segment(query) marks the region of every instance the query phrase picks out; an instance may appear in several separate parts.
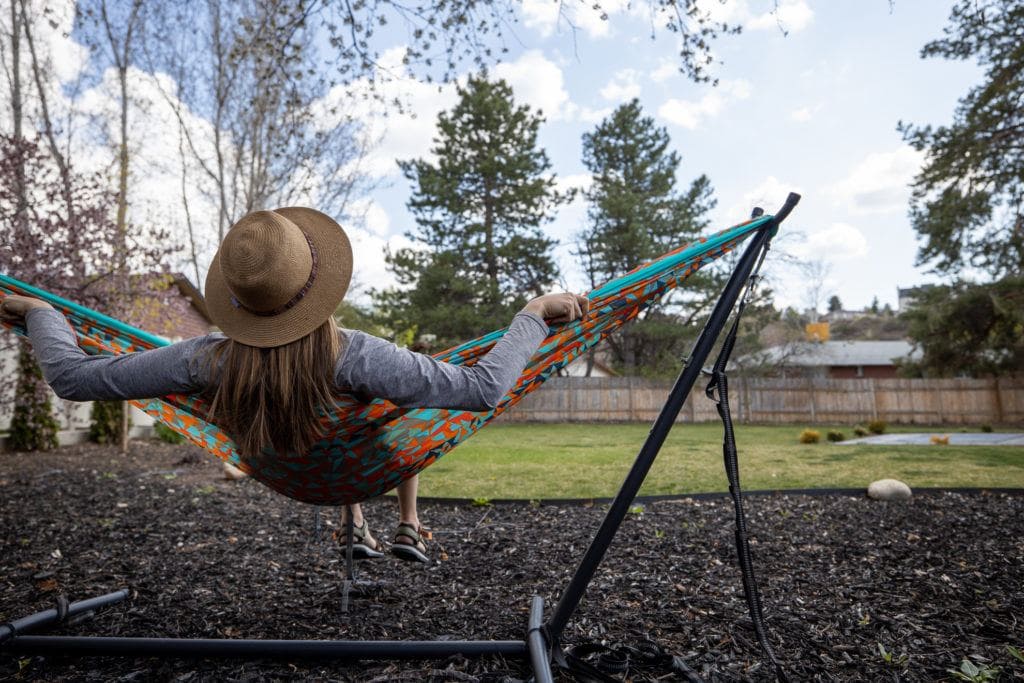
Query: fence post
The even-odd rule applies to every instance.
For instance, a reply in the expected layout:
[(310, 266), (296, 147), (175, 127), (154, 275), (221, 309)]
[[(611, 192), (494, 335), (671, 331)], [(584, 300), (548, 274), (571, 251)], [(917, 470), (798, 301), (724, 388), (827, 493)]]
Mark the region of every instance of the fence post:
[(1003, 421), (1003, 410), (1000, 381), (1000, 379), (997, 375), (994, 379), (995, 402), (996, 416), (995, 423), (1000, 425)]
[(878, 394), (877, 383), (874, 377), (869, 379), (872, 398), (872, 420), (878, 420)]
[(811, 376), (808, 383), (810, 403), (811, 424), (817, 423), (816, 422), (815, 387), (815, 378)]
[(638, 421), (635, 409), (634, 388), (635, 390), (633, 378), (634, 377), (630, 376), (627, 379), (628, 403), (628, 420), (633, 422)]

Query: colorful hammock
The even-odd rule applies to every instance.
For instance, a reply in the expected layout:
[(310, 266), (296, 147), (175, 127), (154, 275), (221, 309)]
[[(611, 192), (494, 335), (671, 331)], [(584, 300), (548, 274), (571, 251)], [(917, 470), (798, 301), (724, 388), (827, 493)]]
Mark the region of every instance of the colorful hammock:
[[(269, 450), (254, 458), (240, 458), (231, 439), (206, 419), (208, 406), (198, 396), (174, 395), (130, 402), (196, 445), (239, 468), (279, 493), (303, 502), (325, 505), (356, 503), (382, 494), (424, 469), (517, 402), (551, 376), (671, 290), (704, 265), (732, 250), (737, 244), (773, 218), (767, 214), (672, 251), (590, 292), (591, 312), (582, 320), (553, 327), (515, 386), (493, 410), (484, 412), (399, 407), (382, 399), (362, 402), (347, 394), (340, 397), (336, 409), (323, 416), (325, 435), (307, 454), (280, 455)], [(89, 354), (120, 354), (166, 346), (169, 341), (0, 274), (0, 299), (9, 294), (34, 296), (47, 301), (66, 316), (77, 333), (80, 346)], [(440, 361), (471, 365), (503, 335), (502, 329), (435, 355)], [(25, 329), (3, 323), (20, 335)]]

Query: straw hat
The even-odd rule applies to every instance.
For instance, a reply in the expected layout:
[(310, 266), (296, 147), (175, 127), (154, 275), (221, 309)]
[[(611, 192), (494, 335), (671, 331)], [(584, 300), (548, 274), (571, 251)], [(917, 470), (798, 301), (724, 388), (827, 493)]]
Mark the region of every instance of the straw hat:
[(254, 347), (271, 347), (284, 345), (307, 335), (327, 320), (342, 300), (350, 282), (353, 260), (350, 242), (342, 228), (326, 214), (308, 208), (288, 207), (267, 211), (255, 211), (243, 217), (232, 226), (213, 259), (206, 280), (206, 301), (212, 321), (231, 339)]

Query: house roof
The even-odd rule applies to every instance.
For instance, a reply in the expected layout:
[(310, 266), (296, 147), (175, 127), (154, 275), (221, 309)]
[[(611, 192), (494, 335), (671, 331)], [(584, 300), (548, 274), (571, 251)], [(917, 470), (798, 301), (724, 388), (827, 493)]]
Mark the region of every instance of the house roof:
[(845, 341), (805, 342), (793, 345), (769, 347), (749, 358), (760, 363), (806, 367), (835, 366), (886, 366), (893, 365), (896, 359), (908, 357), (918, 359), (921, 355), (920, 350), (915, 350), (910, 342), (899, 340), (895, 341)]

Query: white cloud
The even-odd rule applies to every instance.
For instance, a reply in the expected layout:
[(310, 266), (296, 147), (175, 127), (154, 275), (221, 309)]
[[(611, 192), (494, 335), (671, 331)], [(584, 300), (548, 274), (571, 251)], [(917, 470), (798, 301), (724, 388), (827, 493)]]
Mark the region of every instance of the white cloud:
[(766, 3), (759, 1), (754, 4), (756, 10), (751, 8), (752, 3), (748, 0), (704, 0), (698, 4), (715, 23), (739, 24), (748, 30), (782, 30), (788, 32), (800, 32), (812, 23), (814, 14), (806, 0), (780, 0), (777, 7), (765, 12), (760, 11)]
[(348, 210), (351, 217), (370, 235), (386, 238), (390, 232), (390, 218), (387, 212), (380, 204), (373, 200), (364, 198), (351, 203)]
[(799, 257), (809, 259), (822, 259), (826, 261), (838, 261), (851, 260), (864, 257), (868, 252), (868, 243), (862, 232), (857, 228), (849, 224), (841, 222), (835, 222), (824, 228), (811, 231), (803, 242), (790, 248), (793, 254)]
[(570, 189), (585, 190), (589, 189), (593, 182), (593, 178), (591, 174), (587, 173), (582, 173), (556, 177), (556, 186), (558, 190), (563, 192)]
[(666, 81), (675, 76), (680, 74), (678, 61), (664, 59), (658, 64), (660, 65), (648, 74), (651, 81), (658, 83)]
[(751, 91), (751, 84), (745, 80), (739, 80), (724, 81), (697, 101), (682, 100), (673, 98), (666, 101), (658, 110), (659, 116), (673, 124), (690, 129), (697, 129), (704, 119), (717, 116), (728, 104), (749, 98)]
[(790, 116), (792, 120), (800, 122), (807, 122), (812, 118), (817, 108), (806, 107), (806, 106), (791, 111)]
[(622, 69), (614, 74), (612, 78), (600, 91), (601, 96), (605, 99), (614, 102), (624, 102), (640, 96), (641, 88), (639, 81), (639, 73), (633, 69)]
[(613, 113), (613, 108), (608, 107), (597, 109), (586, 107), (580, 107), (576, 114), (576, 118), (584, 122), (597, 124), (609, 116)]
[(838, 203), (856, 214), (882, 213), (906, 210), (909, 193), (909, 184), (923, 163), (923, 155), (906, 144), (892, 152), (875, 152), (870, 154), (854, 167), (845, 178), (825, 190)]
[(523, 23), (529, 28), (536, 30), (544, 37), (550, 36), (558, 25), (560, 16), (561, 3), (553, 0), (523, 0), (521, 4), (521, 10), (523, 14)]
[(521, 7), (523, 22), (527, 27), (535, 30), (543, 37), (548, 37), (561, 28), (583, 30), (591, 39), (609, 36), (611, 27), (610, 16), (629, 10), (629, 0), (604, 0), (597, 9), (592, 2), (563, 2), (559, 0), (522, 0)]
[(767, 213), (772, 213), (782, 206), (790, 192), (803, 193), (799, 185), (781, 181), (774, 176), (769, 175), (761, 183), (743, 195), (739, 201), (729, 206), (725, 213), (725, 219), (731, 225), (748, 219), (753, 208), (759, 206)]
[(512, 86), (517, 102), (527, 104), (534, 108), (541, 110), (549, 121), (565, 120), (571, 118), (578, 108), (571, 101), (564, 85), (564, 77), (561, 68), (554, 62), (548, 59), (538, 50), (532, 50), (525, 53), (514, 62), (501, 63), (494, 68), (494, 75), (505, 80)]
[(386, 248), (395, 251), (402, 248), (415, 246), (413, 242), (401, 234), (387, 238), (374, 234), (359, 226), (345, 228), (352, 244), (354, 261), (353, 276), (353, 291), (347, 296), (360, 303), (367, 303), (366, 290), (370, 288), (383, 289), (397, 286), (394, 275), (388, 271), (385, 259)]
[(813, 19), (814, 13), (805, 0), (782, 0), (776, 9), (754, 17), (745, 22), (747, 28), (753, 30), (780, 29), (786, 32), (798, 32), (809, 26)]
[[(336, 86), (325, 99), (325, 106), (334, 105), (351, 112), (352, 116), (362, 123), (364, 140), (373, 147), (362, 166), (371, 177), (380, 178), (399, 175), (396, 159), (433, 158), (430, 151), (436, 130), (436, 119), (440, 112), (453, 106), (456, 101), (455, 85), (450, 83), (441, 86), (421, 82), (409, 76), (402, 62), (406, 48), (398, 47), (385, 52), (380, 61), (383, 78), (378, 82), (379, 98), (371, 96), (369, 83), (363, 78), (348, 86)], [(388, 104), (392, 99), (403, 103), (403, 109), (400, 113)]]

